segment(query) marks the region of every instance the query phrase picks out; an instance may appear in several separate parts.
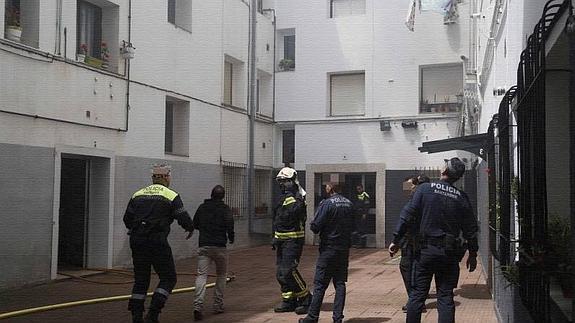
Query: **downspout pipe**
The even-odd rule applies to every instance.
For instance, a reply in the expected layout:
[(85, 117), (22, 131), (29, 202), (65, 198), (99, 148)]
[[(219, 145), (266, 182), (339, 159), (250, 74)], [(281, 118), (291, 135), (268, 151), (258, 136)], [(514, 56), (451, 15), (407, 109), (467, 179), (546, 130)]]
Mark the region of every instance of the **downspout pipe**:
[[(124, 131), (127, 132), (129, 127), (129, 122), (130, 100), (130, 86), (131, 82), (130, 77), (130, 67), (131, 63), (129, 59), (125, 61), (125, 69), (126, 69), (125, 73), (127, 81), (126, 90), (126, 97), (125, 120), (125, 127)], [(128, 11), (128, 43), (131, 47), (131, 40), (132, 18), (132, 0), (129, 0)]]
[(247, 195), (248, 221), (249, 233), (253, 232), (254, 193), (254, 181), (255, 177), (254, 156), (255, 119), (256, 107), (255, 103), (256, 87), (256, 42), (257, 6), (257, 0), (251, 0), (249, 8), (250, 16), (250, 29), (249, 64), (249, 130), (248, 166), (247, 187), (248, 185)]

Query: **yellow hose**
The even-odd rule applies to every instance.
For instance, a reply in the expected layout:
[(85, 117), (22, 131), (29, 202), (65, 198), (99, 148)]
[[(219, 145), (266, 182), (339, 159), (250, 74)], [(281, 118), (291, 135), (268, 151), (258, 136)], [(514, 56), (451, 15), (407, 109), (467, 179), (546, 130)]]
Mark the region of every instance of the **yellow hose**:
[[(132, 295), (119, 295), (121, 296), (116, 296), (100, 298), (78, 301), (56, 304), (38, 307), (15, 311), (0, 314), (0, 320), (20, 316), (54, 310), (71, 307), (83, 305), (95, 304), (116, 301), (124, 300), (128, 300)], [(189, 287), (172, 290), (172, 294), (176, 294), (190, 292), (195, 290), (195, 287)], [(206, 288), (211, 288), (215, 286), (215, 283), (206, 284)], [(232, 281), (236, 277), (232, 276), (227, 278), (226, 281), (228, 282)], [(149, 292), (146, 296), (152, 296), (154, 292)]]

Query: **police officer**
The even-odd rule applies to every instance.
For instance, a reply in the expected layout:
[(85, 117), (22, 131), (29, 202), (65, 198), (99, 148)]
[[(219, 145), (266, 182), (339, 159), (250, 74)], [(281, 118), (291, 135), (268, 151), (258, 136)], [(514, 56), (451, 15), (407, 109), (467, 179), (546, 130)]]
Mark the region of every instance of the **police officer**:
[[(415, 243), (415, 238), (416, 228), (412, 222), (410, 225), (400, 244), (401, 248), (400, 270), (408, 296), (410, 294), (411, 288), (413, 272), (413, 263)], [(411, 199), (418, 185), (430, 182), (430, 179), (424, 175), (410, 177), (407, 181), (409, 185), (410, 194), (409, 198)], [(407, 313), (407, 304), (402, 307), (403, 312)], [(423, 310), (425, 313), (426, 309), (424, 304)]]
[[(446, 161), (446, 165), (442, 171), (440, 181), (433, 183), (426, 183), (419, 186), (412, 199), (402, 211), (399, 223), (394, 234), (394, 238), (389, 247), (390, 254), (395, 254), (399, 248), (399, 243), (408, 229), (410, 223), (413, 219), (418, 227), (417, 236), (420, 246), (416, 251), (414, 280), (407, 307), (407, 323), (421, 322), (421, 312), (429, 291), (431, 280), (435, 274), (437, 293), (438, 319), (440, 323), (455, 323), (455, 305), (453, 299), (453, 290), (457, 285), (459, 277), (459, 262), (468, 248), (467, 267), (471, 273), (477, 266), (477, 256), (478, 244), (477, 239), (478, 225), (466, 194), (452, 185), (465, 173), (465, 165), (457, 157)], [(460, 234), (467, 242), (467, 248), (461, 243)]]
[(277, 251), (276, 264), (277, 268), (276, 277), (281, 287), (282, 297), (282, 302), (273, 308), (275, 312), (290, 312), (294, 311), (298, 314), (306, 314), (311, 300), (311, 295), (302, 276), (297, 269), (303, 248), (306, 216), (305, 191), (300, 187), (295, 169), (284, 167), (277, 175), (276, 179), (282, 192), (279, 202), (274, 209), (273, 227), (274, 237), (272, 245)]
[(176, 283), (176, 271), (171, 249), (167, 239), (171, 223), (176, 219), (179, 225), (189, 232), (187, 239), (189, 239), (193, 230), (192, 220), (184, 207), (180, 196), (173, 190), (169, 189), (171, 168), (167, 165), (154, 165), (152, 171), (152, 178), (153, 184), (134, 193), (127, 207), (123, 220), (129, 231), (134, 270), (134, 283), (131, 297), (128, 304), (128, 309), (132, 312), (133, 322), (138, 323), (143, 322), (144, 302), (150, 282), (151, 267), (153, 266), (160, 280), (153, 294), (149, 310), (146, 317), (146, 322), (158, 322), (158, 317), (168, 297)]
[(366, 246), (367, 238), (366, 234), (367, 230), (367, 215), (369, 210), (370, 204), (370, 197), (368, 193), (364, 191), (363, 185), (359, 184), (356, 187), (356, 191), (357, 193), (354, 200), (355, 218), (355, 231), (353, 235), (354, 239), (354, 243), (355, 247), (360, 248), (365, 248)]
[(347, 199), (339, 194), (341, 189), (338, 184), (330, 183), (325, 186), (329, 198), (321, 202), (311, 225), (311, 230), (315, 233), (320, 235), (319, 257), (317, 262), (314, 280), (314, 295), (307, 316), (298, 322), (305, 323), (318, 322), (321, 307), (326, 289), (332, 280), (336, 290), (333, 309), (333, 322), (342, 322), (344, 317), (343, 312), (345, 303), (346, 285), (348, 270), (349, 249), (351, 245), (351, 232), (353, 224), (353, 204)]

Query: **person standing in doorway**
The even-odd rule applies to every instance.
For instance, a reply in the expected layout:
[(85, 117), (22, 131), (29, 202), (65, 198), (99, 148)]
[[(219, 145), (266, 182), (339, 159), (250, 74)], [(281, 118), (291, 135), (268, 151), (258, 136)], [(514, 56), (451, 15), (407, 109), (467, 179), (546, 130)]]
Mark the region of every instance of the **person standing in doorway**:
[(333, 309), (333, 322), (343, 322), (346, 291), (346, 283), (348, 274), (349, 250), (351, 243), (351, 231), (353, 223), (353, 204), (340, 194), (340, 188), (338, 184), (328, 183), (325, 189), (329, 197), (321, 202), (310, 226), (313, 232), (320, 235), (319, 255), (316, 266), (313, 298), (306, 317), (298, 321), (302, 323), (309, 323), (318, 322), (321, 307), (326, 289), (332, 280), (336, 291)]
[(367, 214), (369, 213), (370, 203), (371, 203), (369, 194), (365, 192), (364, 188), (362, 184), (358, 184), (356, 187), (356, 195), (354, 200), (355, 218), (354, 225), (355, 223), (355, 231), (353, 235), (354, 242), (354, 247), (359, 248), (365, 248), (367, 243)]
[(124, 215), (123, 220), (129, 234), (134, 268), (134, 283), (131, 297), (128, 304), (128, 308), (132, 313), (133, 323), (139, 323), (144, 322), (143, 316), (145, 299), (150, 282), (151, 269), (152, 265), (160, 280), (153, 294), (149, 310), (146, 316), (146, 323), (158, 322), (158, 317), (177, 281), (177, 277), (172, 252), (167, 239), (171, 224), (175, 219), (182, 228), (189, 232), (187, 239), (189, 239), (193, 230), (192, 220), (184, 207), (181, 199), (177, 192), (169, 189), (171, 178), (171, 169), (169, 165), (153, 165), (152, 172), (152, 178), (153, 184), (137, 191), (130, 200)]
[[(419, 246), (415, 251), (416, 255), (414, 259), (415, 269), (414, 277), (407, 307), (407, 323), (421, 323), (421, 313), (430, 288), (431, 280), (435, 276), (437, 292), (438, 318), (439, 323), (455, 323), (455, 307), (453, 290), (457, 285), (459, 277), (459, 263), (468, 249), (467, 267), (471, 273), (476, 269), (477, 263), (478, 239), (477, 241), (478, 224), (467, 196), (464, 192), (452, 185), (462, 177), (465, 171), (465, 164), (458, 158), (447, 159), (439, 182), (421, 184), (416, 190), (410, 202), (402, 210), (400, 220), (395, 232), (393, 241), (388, 248), (391, 255), (395, 254), (399, 249), (400, 242), (404, 237), (413, 220), (417, 227), (416, 237), (419, 241)], [(468, 242), (466, 246), (460, 236)]]
[[(416, 247), (415, 238), (415, 234), (417, 230), (412, 222), (404, 237), (400, 243), (401, 249), (400, 270), (408, 296), (411, 290), (412, 279), (413, 275), (413, 265), (414, 251)], [(430, 179), (424, 175), (410, 177), (407, 181), (410, 192), (409, 198), (411, 199), (418, 185), (430, 182)], [(402, 307), (403, 312), (407, 313), (407, 304)], [(422, 311), (426, 311), (425, 304)]]
[(217, 314), (224, 312), (224, 292), (227, 276), (227, 269), (228, 259), (226, 246), (228, 242), (233, 245), (235, 236), (234, 229), (234, 221), (229, 206), (224, 203), (225, 191), (222, 186), (218, 185), (212, 189), (211, 198), (204, 201), (198, 208), (195, 214), (193, 221), (194, 228), (200, 232), (199, 240), (198, 259), (198, 275), (196, 280), (196, 284), (194, 306), (194, 319), (197, 321), (203, 319), (203, 309), (208, 271), (211, 262), (214, 262), (216, 266), (216, 284), (214, 294), (213, 312)]

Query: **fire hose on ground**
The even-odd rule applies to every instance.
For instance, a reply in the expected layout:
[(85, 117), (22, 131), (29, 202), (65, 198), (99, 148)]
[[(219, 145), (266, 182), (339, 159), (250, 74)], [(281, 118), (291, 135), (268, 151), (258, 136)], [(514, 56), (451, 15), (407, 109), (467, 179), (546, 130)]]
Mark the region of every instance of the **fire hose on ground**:
[[(21, 310), (9, 312), (4, 313), (0, 314), (0, 320), (20, 316), (54, 310), (78, 306), (96, 304), (117, 301), (124, 300), (128, 300), (132, 295), (120, 295), (118, 296), (107, 297), (76, 301), (56, 304), (37, 307)], [(185, 288), (181, 288), (173, 290), (171, 294), (177, 294), (190, 292), (195, 291), (195, 287), (189, 287)], [(234, 280), (236, 276), (231, 276), (226, 278), (226, 282), (230, 282)], [(215, 286), (215, 283), (210, 283), (206, 285), (206, 288), (211, 288)], [(146, 293), (148, 297), (152, 296), (153, 292)]]

